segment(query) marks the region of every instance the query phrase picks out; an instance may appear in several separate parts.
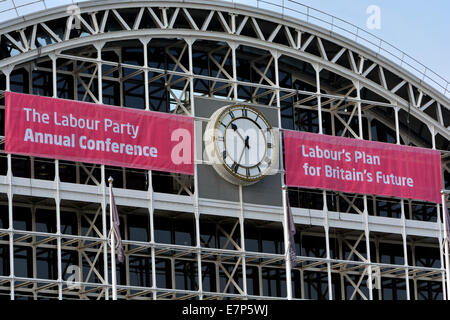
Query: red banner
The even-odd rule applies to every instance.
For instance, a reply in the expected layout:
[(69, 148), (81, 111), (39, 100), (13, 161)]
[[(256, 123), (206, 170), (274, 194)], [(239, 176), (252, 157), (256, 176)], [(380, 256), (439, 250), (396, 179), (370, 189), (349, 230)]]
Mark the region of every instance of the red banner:
[(192, 175), (194, 171), (193, 150), (193, 119), (189, 117), (88, 103), (37, 96), (6, 92), (5, 96), (6, 110), (6, 118), (5, 129), (6, 133), (5, 152), (10, 153), (82, 162), (102, 164), (116, 166), (188, 174)]
[(383, 143), (302, 132), (284, 131), (285, 154), (286, 184), (290, 186), (331, 190), (352, 193), (399, 197), (441, 203), (440, 192), (442, 188), (441, 156), (439, 151), (434, 150)]

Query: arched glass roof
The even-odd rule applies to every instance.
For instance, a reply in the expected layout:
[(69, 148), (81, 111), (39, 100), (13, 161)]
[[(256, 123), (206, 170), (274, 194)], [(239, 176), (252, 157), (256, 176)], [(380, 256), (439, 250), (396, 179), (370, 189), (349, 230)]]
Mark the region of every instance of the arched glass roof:
[(71, 0), (0, 0), (0, 23), (9, 20), (22, 16), (55, 7), (74, 4), (81, 2), (88, 1), (90, 0), (81, 0), (77, 1)]
[[(366, 30), (337, 17), (303, 4), (295, 0), (220, 0), (225, 2), (253, 6), (258, 8), (272, 11), (285, 16), (303, 20), (350, 39), (382, 55), (410, 72), (418, 78), (424, 80), (449, 99), (450, 97), (450, 81), (449, 81), (406, 53), (395, 46), (385, 41)], [(84, 2), (93, 1), (90, 0), (0, 0), (0, 29), (3, 22), (33, 13), (67, 5), (69, 13), (73, 12), (73, 8), (68, 7)]]

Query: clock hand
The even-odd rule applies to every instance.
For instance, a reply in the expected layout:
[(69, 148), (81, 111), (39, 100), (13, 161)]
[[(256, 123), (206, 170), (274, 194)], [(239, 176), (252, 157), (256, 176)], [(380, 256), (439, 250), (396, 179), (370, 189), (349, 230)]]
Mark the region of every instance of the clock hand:
[(246, 149), (245, 145), (242, 151), (238, 162), (236, 163), (240, 164), (245, 151), (245, 147)]
[(231, 126), (231, 127), (235, 132), (236, 133), (237, 133), (240, 138), (245, 142), (245, 140), (242, 136), (238, 130), (238, 126), (237, 128), (236, 124), (232, 123)]
[(249, 136), (247, 136), (245, 140), (245, 147), (248, 147), (246, 148), (250, 149), (249, 142)]

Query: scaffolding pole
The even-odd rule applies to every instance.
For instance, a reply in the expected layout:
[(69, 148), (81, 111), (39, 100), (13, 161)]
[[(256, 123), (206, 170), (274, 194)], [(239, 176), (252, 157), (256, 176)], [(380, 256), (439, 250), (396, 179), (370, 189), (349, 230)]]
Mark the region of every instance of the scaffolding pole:
[(443, 190), (441, 191), (442, 199), (442, 209), (443, 221), (444, 227), (443, 225), (444, 235), (444, 259), (445, 263), (446, 281), (446, 296), (447, 300), (450, 300), (450, 275), (449, 256), (449, 252), (448, 223), (449, 223), (448, 219), (447, 198), (450, 193), (450, 190)]

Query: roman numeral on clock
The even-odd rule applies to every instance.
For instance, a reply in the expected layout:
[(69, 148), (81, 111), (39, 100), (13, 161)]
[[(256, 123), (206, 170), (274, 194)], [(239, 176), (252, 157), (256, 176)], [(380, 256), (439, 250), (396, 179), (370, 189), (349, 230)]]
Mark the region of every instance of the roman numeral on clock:
[(235, 116), (233, 112), (231, 111), (230, 110), (229, 114), (233, 120), (234, 118), (235, 120)]
[(239, 169), (240, 165), (235, 162), (232, 166), (231, 168), (233, 172), (237, 173), (237, 172)]
[(226, 160), (227, 156), (227, 151), (223, 151), (223, 159)]
[(250, 169), (248, 168), (246, 168), (246, 176), (249, 177), (250, 177), (251, 173), (250, 175)]
[(244, 117), (248, 117), (248, 114), (247, 109), (242, 109), (242, 116)]

